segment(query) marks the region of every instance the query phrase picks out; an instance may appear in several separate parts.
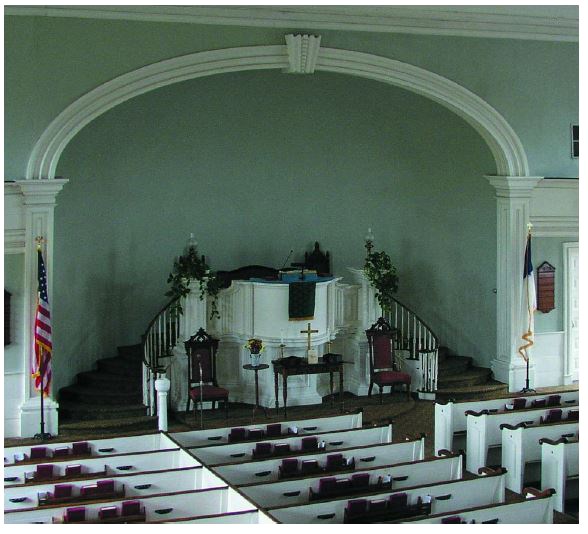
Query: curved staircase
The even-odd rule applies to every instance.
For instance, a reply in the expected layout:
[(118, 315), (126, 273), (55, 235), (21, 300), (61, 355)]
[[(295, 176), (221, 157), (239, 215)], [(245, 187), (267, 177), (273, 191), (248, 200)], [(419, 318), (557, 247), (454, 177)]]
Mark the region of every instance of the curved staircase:
[(435, 392), (435, 400), (446, 401), (450, 399), (459, 400), (481, 400), (487, 398), (492, 398), (508, 392), (508, 385), (494, 380), (490, 369), (473, 365), (473, 361), (471, 357), (455, 355), (446, 347), (440, 346), (438, 357), (438, 369), (437, 388)]
[(78, 374), (76, 384), (62, 388), (59, 392), (59, 433), (70, 433), (81, 432), (88, 433), (129, 432), (139, 430), (157, 430), (157, 418), (146, 415), (147, 410), (142, 401), (142, 380), (142, 345), (119, 346), (117, 356), (98, 360), (96, 370), (82, 372)]

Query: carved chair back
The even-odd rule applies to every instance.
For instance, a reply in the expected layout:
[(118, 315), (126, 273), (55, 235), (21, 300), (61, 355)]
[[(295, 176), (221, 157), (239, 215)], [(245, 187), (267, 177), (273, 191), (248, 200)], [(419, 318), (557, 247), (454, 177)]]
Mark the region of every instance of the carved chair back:
[(206, 333), (203, 328), (200, 328), (197, 333), (184, 343), (186, 352), (188, 359), (188, 376), (189, 386), (199, 383), (201, 379), (200, 372), (202, 372), (202, 382), (206, 384), (212, 384), (218, 387), (216, 375), (216, 355), (219, 341)]
[(368, 340), (370, 360), (370, 369), (371, 373), (381, 370), (396, 370), (394, 356), (393, 341), (397, 331), (381, 316), (377, 322), (372, 325), (366, 332)]
[(319, 243), (315, 241), (314, 249), (311, 253), (305, 252), (305, 258), (304, 265), (305, 269), (316, 270), (318, 274), (331, 275), (330, 264), (330, 257), (329, 252), (324, 253), (320, 250)]

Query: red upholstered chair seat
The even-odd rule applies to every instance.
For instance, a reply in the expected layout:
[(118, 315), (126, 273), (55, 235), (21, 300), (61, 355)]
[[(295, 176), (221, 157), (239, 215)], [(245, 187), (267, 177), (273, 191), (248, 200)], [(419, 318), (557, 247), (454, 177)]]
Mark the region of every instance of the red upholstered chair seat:
[[(229, 393), (226, 389), (212, 385), (208, 385), (204, 384), (202, 387), (202, 397), (206, 400), (217, 400), (227, 398)], [(189, 394), (192, 399), (196, 401), (200, 401), (200, 386), (190, 389)]]
[(411, 384), (411, 376), (407, 373), (396, 371), (379, 371), (374, 373), (373, 380), (376, 384), (381, 385), (388, 385), (398, 383), (407, 384)]

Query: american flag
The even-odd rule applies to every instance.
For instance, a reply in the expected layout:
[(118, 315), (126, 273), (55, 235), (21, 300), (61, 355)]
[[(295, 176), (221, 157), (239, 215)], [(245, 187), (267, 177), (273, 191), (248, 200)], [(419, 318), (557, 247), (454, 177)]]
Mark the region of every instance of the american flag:
[(52, 337), (51, 316), (47, 290), (47, 278), (45, 266), (40, 248), (38, 251), (38, 287), (37, 306), (35, 318), (34, 345), (34, 359), (32, 367), (35, 389), (40, 390), (43, 382), (43, 393), (47, 396), (49, 393), (52, 373), (51, 372)]

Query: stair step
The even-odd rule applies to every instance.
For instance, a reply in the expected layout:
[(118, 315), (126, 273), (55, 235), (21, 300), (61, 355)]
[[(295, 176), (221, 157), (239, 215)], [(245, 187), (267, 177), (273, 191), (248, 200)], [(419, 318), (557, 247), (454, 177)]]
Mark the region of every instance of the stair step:
[(119, 346), (117, 349), (118, 357), (131, 360), (142, 360), (143, 356), (143, 349), (141, 344), (135, 344), (137, 345)]
[(483, 384), (462, 387), (440, 388), (435, 391), (435, 397), (436, 401), (453, 399), (458, 400), (482, 400), (486, 398), (495, 398), (497, 394), (506, 394), (508, 391), (508, 384), (504, 384), (494, 380), (490, 380)]
[(102, 387), (93, 387), (76, 385), (72, 385), (61, 389), (59, 393), (60, 399), (73, 401), (86, 404), (91, 404), (97, 407), (103, 405), (130, 404), (135, 404), (142, 401), (142, 394), (141, 390), (128, 392), (122, 391), (118, 388), (110, 389)]
[(99, 371), (103, 371), (107, 373), (118, 374), (133, 376), (140, 375), (141, 371), (141, 360), (133, 360), (128, 358), (116, 357), (102, 359), (97, 361), (97, 366)]
[(88, 371), (77, 374), (77, 383), (81, 386), (114, 388), (125, 391), (141, 391), (142, 387), (141, 377), (139, 373), (135, 376), (123, 376), (119, 374), (109, 373), (101, 371)]
[(472, 367), (458, 374), (446, 375), (442, 374), (438, 376), (438, 388), (440, 389), (465, 387), (485, 384), (490, 378), (491, 370), (487, 368), (476, 367)]
[(94, 406), (94, 405), (65, 400), (60, 400), (59, 407), (60, 421), (65, 421), (107, 419), (115, 419), (131, 417), (140, 417), (146, 415), (147, 407), (140, 403), (107, 405)]
[(64, 432), (83, 432), (84, 434), (112, 432), (123, 433), (129, 430), (145, 429), (146, 430), (157, 430), (157, 417), (145, 416), (121, 418), (115, 420), (109, 419), (99, 419), (59, 424), (59, 430), (60, 434)]
[(439, 363), (439, 368), (438, 373), (439, 377), (444, 377), (450, 374), (456, 374), (464, 372), (471, 367), (473, 359), (471, 357), (455, 356), (449, 356), (443, 361)]

